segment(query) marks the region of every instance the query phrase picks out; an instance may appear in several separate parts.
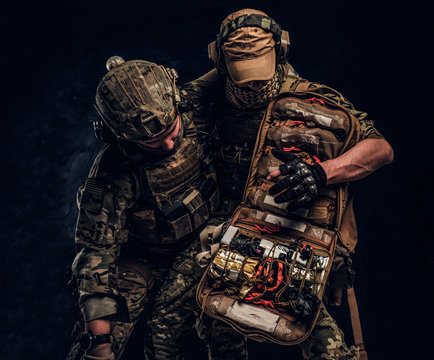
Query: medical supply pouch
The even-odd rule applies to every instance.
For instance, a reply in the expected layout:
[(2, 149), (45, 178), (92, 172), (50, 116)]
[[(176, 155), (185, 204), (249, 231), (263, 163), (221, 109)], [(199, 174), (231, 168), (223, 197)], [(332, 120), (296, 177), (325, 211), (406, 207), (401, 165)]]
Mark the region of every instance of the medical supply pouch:
[(272, 149), (290, 151), (304, 161), (311, 164), (335, 158), (357, 143), (359, 132), (358, 121), (343, 107), (318, 93), (306, 91), (283, 93), (270, 104), (262, 121), (257, 138), (242, 202), (229, 221), (220, 240), (221, 247), (213, 258), (198, 287), (196, 298), (204, 313), (228, 324), (241, 333), (257, 341), (269, 341), (284, 345), (292, 345), (302, 342), (311, 332), (319, 315), (320, 306), (330, 272), (347, 200), (346, 185), (330, 185), (321, 190), (319, 196), (305, 208), (289, 211), (287, 203), (277, 204), (267, 190), (282, 177), (268, 181), (267, 175), (278, 168), (282, 162), (272, 155)]

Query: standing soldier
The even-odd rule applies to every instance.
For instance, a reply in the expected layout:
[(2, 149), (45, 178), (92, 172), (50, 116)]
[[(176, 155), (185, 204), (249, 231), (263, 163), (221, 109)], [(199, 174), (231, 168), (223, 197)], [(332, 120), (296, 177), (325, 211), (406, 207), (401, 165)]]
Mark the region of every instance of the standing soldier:
[[(178, 76), (174, 70), (145, 61), (125, 61), (119, 57), (111, 57), (107, 63), (108, 73), (103, 77), (96, 91), (96, 106), (103, 120), (96, 127), (96, 133), (108, 142), (97, 155), (87, 179), (78, 196), (79, 210), (75, 239), (77, 254), (72, 265), (73, 275), (78, 284), (79, 304), (84, 324), (69, 354), (67, 359), (119, 359), (134, 327), (143, 315), (143, 309), (148, 306), (153, 293), (164, 281), (170, 268), (176, 274), (175, 285), (178, 292), (195, 297), (190, 283), (196, 282), (203, 271), (196, 264), (192, 254), (199, 243), (193, 241), (217, 207), (220, 195), (216, 182), (214, 166), (207, 143), (206, 128), (198, 129), (192, 121), (188, 107), (181, 101), (175, 82)], [(193, 301), (187, 300), (171, 320), (175, 321), (179, 333), (184, 334), (193, 328)], [(227, 330), (222, 334), (238, 345), (241, 360), (246, 354), (244, 337)], [(150, 350), (146, 355), (160, 359), (182, 358), (182, 347), (178, 346), (174, 351), (154, 354)], [(214, 353), (213, 343), (210, 343), (210, 354)], [(228, 358), (238, 358), (229, 353)], [(172, 261), (179, 254), (177, 263)]]
[[(269, 103), (279, 95), (291, 91), (317, 93), (344, 107), (357, 118), (360, 128), (360, 135), (357, 143), (341, 156), (310, 167), (300, 177), (292, 176), (298, 170), (301, 160), (296, 157), (280, 154), (281, 158), (286, 164), (270, 174), (269, 180), (281, 175), (287, 175), (270, 193), (282, 193), (275, 202), (293, 201), (293, 210), (307, 206), (325, 185), (345, 183), (361, 179), (393, 160), (393, 151), (390, 145), (376, 129), (365, 113), (354, 109), (353, 105), (338, 92), (326, 86), (303, 79), (298, 75), (287, 61), (288, 56), (289, 36), (276, 22), (260, 10), (244, 9), (231, 14), (223, 21), (216, 41), (209, 45), (209, 55), (216, 68), (198, 79), (185, 85), (181, 92), (194, 103), (193, 118), (199, 122), (215, 123), (218, 135), (217, 170), (219, 184), (222, 194), (222, 205), (218, 211), (228, 219), (241, 200), (259, 127)], [(358, 359), (367, 355), (362, 348), (347, 347), (342, 332), (323, 306), (320, 317), (309, 338), (302, 343), (302, 354), (305, 359)], [(355, 221), (347, 222), (338, 245), (332, 274), (330, 278), (334, 296), (329, 302), (339, 304), (340, 289), (351, 286), (350, 256), (353, 252), (357, 241)], [(348, 219), (353, 219), (351, 195), (349, 199), (347, 209)]]

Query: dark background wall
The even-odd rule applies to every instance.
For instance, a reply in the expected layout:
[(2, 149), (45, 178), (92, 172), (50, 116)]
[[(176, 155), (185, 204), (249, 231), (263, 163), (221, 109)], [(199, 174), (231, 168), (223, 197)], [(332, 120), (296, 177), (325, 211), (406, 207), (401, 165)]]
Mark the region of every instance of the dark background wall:
[[(93, 137), (91, 121), (97, 115), (93, 109), (94, 93), (99, 79), (104, 75), (106, 58), (118, 54), (127, 59), (145, 59), (177, 68), (182, 84), (211, 69), (206, 47), (214, 38), (221, 21), (227, 14), (244, 7), (258, 8), (266, 12), (288, 30), (292, 39), (291, 62), (303, 77), (330, 85), (340, 91), (359, 108), (367, 112), (395, 149), (395, 162), (355, 184), (358, 195), (356, 203), (360, 240), (354, 260), (357, 273), (356, 287), (369, 359), (428, 358), (432, 331), (433, 242), (432, 227), (432, 93), (427, 79), (431, 71), (428, 10), (416, 5), (378, 2), (312, 1), (261, 2), (257, 1), (87, 1), (71, 1), (15, 1), (14, 5), (4, 6), (1, 16), (2, 151), (1, 262), (1, 327), (0, 358), (5, 359), (61, 359), (65, 354), (74, 317), (74, 297), (67, 285), (69, 267), (74, 255), (73, 234), (76, 215), (75, 192), (90, 167), (92, 159), (101, 144)], [(294, 359), (300, 359), (300, 349), (250, 343), (250, 359), (261, 359), (270, 355)], [(345, 306), (333, 311), (351, 343), (351, 329)], [(205, 358), (204, 346), (192, 338), (189, 358)]]

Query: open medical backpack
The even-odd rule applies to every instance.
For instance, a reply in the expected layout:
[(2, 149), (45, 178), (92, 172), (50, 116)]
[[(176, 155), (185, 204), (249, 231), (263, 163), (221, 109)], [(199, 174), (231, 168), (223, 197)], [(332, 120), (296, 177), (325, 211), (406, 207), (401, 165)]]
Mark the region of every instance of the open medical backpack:
[[(283, 345), (299, 344), (309, 336), (318, 318), (322, 300), (331, 268), (338, 239), (341, 235), (343, 221), (348, 221), (347, 206), (347, 186), (343, 184), (326, 186), (308, 208), (303, 208), (290, 212), (286, 210), (288, 203), (277, 204), (268, 191), (275, 182), (267, 181), (266, 177), (272, 171), (277, 169), (282, 162), (272, 155), (271, 149), (290, 151), (309, 164), (336, 158), (356, 144), (360, 130), (358, 120), (343, 107), (328, 97), (321, 95), (321, 89), (310, 90), (306, 88), (301, 91), (284, 93), (271, 102), (262, 120), (258, 134), (242, 202), (224, 228), (220, 241), (220, 247), (214, 255), (198, 287), (196, 298), (204, 313), (229, 325), (249, 338), (259, 341), (269, 341)], [(355, 222), (351, 208), (349, 222)]]

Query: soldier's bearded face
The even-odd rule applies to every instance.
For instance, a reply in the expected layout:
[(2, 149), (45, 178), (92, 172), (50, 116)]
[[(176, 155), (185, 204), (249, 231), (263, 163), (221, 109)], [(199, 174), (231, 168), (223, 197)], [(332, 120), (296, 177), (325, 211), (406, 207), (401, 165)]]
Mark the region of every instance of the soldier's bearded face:
[(179, 114), (171, 127), (162, 134), (156, 138), (146, 141), (133, 141), (143, 146), (154, 149), (158, 149), (159, 148), (163, 150), (170, 151), (173, 149), (175, 141), (179, 133), (180, 127), (180, 119)]

